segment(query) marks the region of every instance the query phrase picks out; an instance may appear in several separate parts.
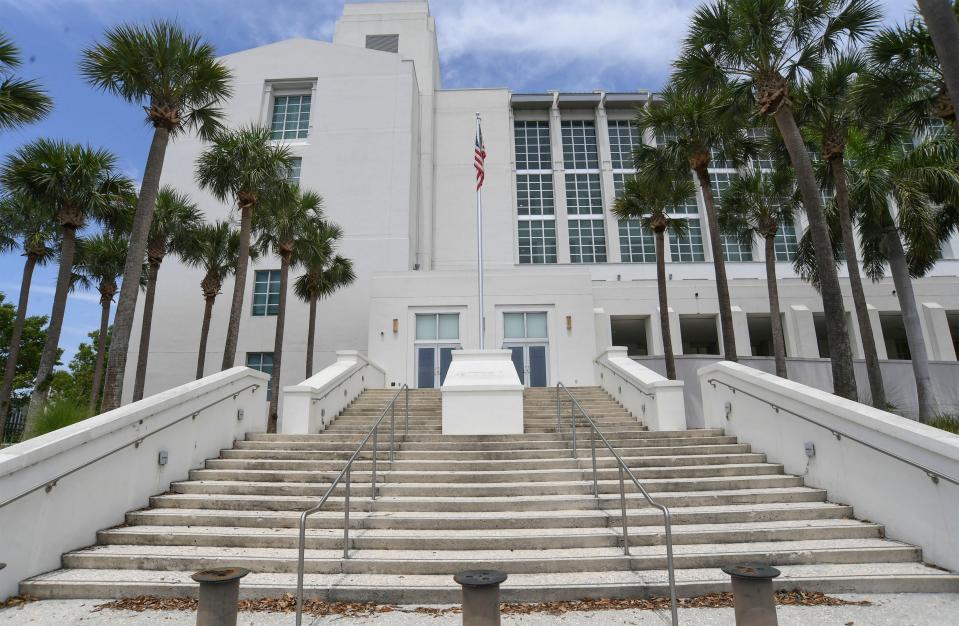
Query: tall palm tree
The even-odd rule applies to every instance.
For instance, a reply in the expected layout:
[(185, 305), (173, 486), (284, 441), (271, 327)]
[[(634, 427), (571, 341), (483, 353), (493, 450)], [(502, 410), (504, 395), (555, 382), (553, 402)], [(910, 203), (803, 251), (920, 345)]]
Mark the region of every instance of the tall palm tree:
[(821, 290), (830, 350), (834, 390), (837, 394), (855, 400), (857, 395), (850, 343), (845, 328), (845, 310), (818, 185), (807, 147), (794, 116), (792, 92), (808, 72), (821, 67), (827, 55), (866, 37), (881, 19), (881, 11), (873, 0), (766, 0), (714, 0), (696, 10), (680, 58), (676, 63), (677, 75), (684, 88), (710, 88), (729, 84), (753, 99), (757, 114), (772, 117), (782, 137), (796, 175), (821, 273)]
[(855, 312), (859, 326), (872, 404), (876, 407), (886, 409), (887, 405), (878, 355), (863, 287), (856, 251), (852, 214), (849, 204), (848, 179), (845, 163), (845, 155), (850, 129), (861, 124), (859, 101), (855, 94), (857, 79), (866, 68), (866, 60), (861, 53), (839, 54), (826, 66), (815, 69), (797, 97), (796, 112), (807, 136), (817, 148), (827, 167), (827, 181), (835, 191), (836, 211), (841, 231), (841, 240)]
[[(653, 233), (655, 242), (660, 319), (667, 379), (676, 380), (676, 375), (669, 322), (665, 264), (665, 233), (668, 229), (676, 236), (684, 236), (687, 224), (686, 219), (674, 219), (669, 217), (695, 193), (695, 187), (685, 168), (670, 175), (665, 175), (651, 166), (647, 172), (640, 171), (639, 177), (627, 181), (623, 192), (614, 202), (613, 213), (620, 219), (640, 220), (643, 227)], [(652, 155), (647, 155), (648, 160), (657, 157)]]
[(100, 394), (107, 350), (106, 341), (109, 329), (111, 307), (118, 288), (118, 281), (122, 278), (129, 244), (126, 236), (108, 230), (81, 240), (78, 246), (76, 270), (77, 278), (75, 282), (78, 286), (96, 289), (100, 295), (101, 312), (96, 359), (88, 407), (91, 415), (96, 413)]
[(744, 243), (751, 244), (754, 233), (764, 241), (766, 277), (776, 375), (787, 378), (786, 355), (777, 282), (775, 241), (780, 224), (793, 223), (796, 206), (792, 173), (782, 167), (769, 173), (758, 171), (750, 171), (736, 178), (724, 195), (719, 211), (719, 222), (724, 231), (739, 234)]
[(52, 109), (52, 100), (36, 81), (17, 78), (14, 73), (21, 65), (20, 51), (10, 38), (0, 31), (0, 130), (14, 128), (43, 119)]
[(58, 347), (75, 260), (77, 231), (83, 228), (91, 219), (107, 217), (116, 214), (118, 206), (128, 203), (133, 192), (131, 181), (115, 172), (116, 157), (108, 151), (60, 141), (39, 139), (20, 148), (7, 158), (0, 170), (0, 183), (13, 192), (29, 196), (42, 205), (50, 207), (60, 228), (59, 269), (47, 336), (41, 357), (26, 424), (28, 432), (35, 421), (45, 397), (56, 360)]
[(957, 20), (958, 8), (946, 0), (917, 0), (918, 5), (928, 29), (934, 47), (941, 64), (944, 81), (948, 86), (948, 93), (951, 98), (954, 111), (959, 111), (959, 24)]
[[(716, 204), (710, 179), (710, 169), (714, 152), (737, 167), (752, 153), (751, 142), (744, 133), (746, 119), (735, 105), (730, 91), (721, 89), (713, 91), (693, 91), (682, 89), (670, 82), (661, 93), (661, 99), (652, 106), (641, 108), (637, 111), (636, 122), (641, 132), (650, 131), (656, 138), (657, 148), (675, 162), (678, 171), (686, 167), (694, 172), (705, 203), (708, 229), (712, 250), (721, 325), (724, 356), (727, 360), (736, 361), (737, 357), (731, 307), (722, 241), (717, 218)], [(637, 160), (642, 160), (642, 152), (653, 148), (642, 144), (638, 149)]]
[(156, 21), (147, 26), (121, 25), (108, 30), (103, 41), (83, 51), (80, 64), (81, 75), (93, 86), (144, 108), (148, 123), (155, 129), (147, 158), (130, 236), (130, 250), (114, 323), (103, 402), (104, 411), (120, 405), (129, 341), (132, 331), (144, 256), (153, 216), (166, 149), (170, 139), (186, 131), (196, 131), (202, 139), (211, 139), (221, 129), (219, 104), (232, 95), (230, 71), (216, 59), (214, 48), (197, 34), (186, 33), (173, 21)]
[(196, 162), (196, 179), (201, 188), (209, 190), (219, 201), (234, 201), (240, 213), (240, 243), (229, 322), (221, 369), (228, 369), (234, 365), (244, 298), (253, 220), (257, 203), (285, 185), (294, 158), (290, 148), (271, 142), (271, 132), (268, 127), (252, 124), (235, 130), (225, 131), (216, 138), (212, 146), (202, 153)]
[(170, 252), (178, 252), (189, 232), (200, 224), (202, 217), (197, 205), (186, 195), (178, 192), (170, 186), (164, 186), (158, 193), (147, 246), (147, 254), (149, 269), (143, 314), (133, 395), (133, 402), (143, 398), (149, 351), (154, 303), (159, 270), (164, 257)]
[[(888, 263), (899, 301), (917, 387), (919, 419), (926, 423), (935, 417), (937, 408), (916, 299), (910, 276), (920, 276), (939, 259), (939, 239), (938, 208), (941, 204), (959, 205), (959, 145), (953, 137), (944, 135), (930, 138), (911, 150), (900, 141), (880, 141), (856, 140), (851, 146), (852, 155), (850, 196), (862, 212), (860, 230), (863, 234), (863, 258), (868, 270), (875, 280), (881, 277), (884, 263)], [(890, 201), (896, 205), (894, 213)]]
[(305, 378), (310, 378), (313, 374), (313, 363), (318, 303), (320, 299), (328, 297), (341, 288), (348, 286), (354, 282), (356, 278), (352, 260), (333, 253), (338, 237), (330, 238), (324, 230), (316, 229), (300, 242), (298, 255), (306, 271), (294, 281), (294, 294), (309, 305), (309, 319), (307, 331), (306, 365)]
[(200, 284), (205, 303), (198, 354), (196, 379), (203, 378), (204, 372), (206, 350), (214, 303), (221, 290), (223, 281), (235, 271), (237, 264), (240, 239), (239, 232), (227, 221), (218, 221), (212, 224), (202, 224), (191, 230), (185, 239), (180, 255), (184, 263), (204, 270), (204, 276)]
[(279, 298), (276, 321), (273, 356), (271, 395), (268, 423), (268, 432), (276, 432), (278, 417), (278, 405), (287, 297), (290, 267), (300, 262), (297, 254), (300, 238), (314, 230), (327, 231), (325, 239), (336, 239), (340, 235), (338, 227), (325, 223), (322, 207), (322, 199), (316, 192), (300, 190), (296, 185), (286, 185), (284, 189), (272, 194), (262, 212), (258, 215), (255, 225), (258, 235), (256, 247), (260, 254), (274, 254), (280, 258), (280, 273)]
[(15, 379), (21, 341), (25, 325), (30, 288), (35, 267), (44, 265), (55, 256), (56, 240), (56, 225), (54, 221), (52, 211), (29, 196), (21, 194), (8, 196), (0, 199), (0, 251), (5, 252), (20, 249), (25, 258), (16, 316), (13, 324), (0, 394), (0, 441), (2, 441)]

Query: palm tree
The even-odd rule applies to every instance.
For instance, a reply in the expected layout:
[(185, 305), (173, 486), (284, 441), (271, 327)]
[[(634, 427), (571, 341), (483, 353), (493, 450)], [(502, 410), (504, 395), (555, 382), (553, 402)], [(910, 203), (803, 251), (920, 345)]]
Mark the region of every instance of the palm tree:
[(96, 413), (100, 394), (107, 350), (106, 341), (109, 328), (111, 306), (118, 287), (117, 282), (122, 278), (129, 245), (128, 239), (123, 235), (107, 231), (79, 241), (76, 268), (77, 279), (74, 283), (79, 286), (97, 289), (100, 295), (101, 311), (97, 350), (88, 408), (91, 415)]
[(183, 245), (186, 235), (200, 224), (202, 218), (199, 210), (187, 195), (179, 193), (170, 186), (162, 187), (157, 196), (156, 205), (147, 245), (147, 256), (149, 264), (149, 272), (144, 307), (133, 396), (133, 402), (142, 399), (144, 390), (149, 351), (153, 312), (158, 274), (164, 257), (170, 252), (177, 252)]
[(944, 81), (948, 86), (948, 93), (951, 97), (954, 112), (959, 110), (959, 23), (957, 19), (958, 8), (946, 0), (917, 0), (918, 5), (928, 29), (934, 47), (941, 64)]
[[(863, 257), (867, 270), (875, 280), (881, 277), (884, 263), (888, 263), (899, 301), (917, 387), (919, 419), (926, 424), (935, 417), (937, 405), (930, 377), (928, 360), (911, 276), (920, 276), (939, 259), (940, 229), (937, 221), (941, 204), (959, 204), (959, 144), (949, 134), (927, 139), (911, 150), (900, 141), (881, 141), (856, 139), (850, 146), (853, 156), (850, 175), (850, 197), (861, 210), (860, 230), (863, 235)], [(895, 214), (890, 204), (890, 198), (895, 204)]]
[(736, 178), (730, 185), (722, 201), (719, 212), (719, 222), (724, 231), (739, 234), (745, 244), (751, 244), (755, 232), (764, 242), (766, 277), (776, 375), (787, 378), (786, 356), (777, 281), (775, 241), (780, 224), (793, 223), (796, 205), (794, 198), (794, 181), (791, 172), (781, 167), (769, 173), (758, 171), (750, 171)]
[[(322, 208), (322, 199), (316, 192), (300, 190), (296, 185), (286, 185), (284, 189), (273, 194), (267, 201), (263, 211), (258, 215), (255, 226), (258, 233), (256, 248), (260, 254), (274, 254), (280, 258), (280, 283), (274, 343), (268, 432), (276, 432), (278, 417), (279, 384), (282, 364), (282, 354), (286, 307), (290, 267), (299, 263), (297, 252), (301, 237), (336, 239), (340, 235), (338, 227), (325, 223)], [(327, 231), (326, 235), (309, 237), (312, 230)]]
[(27, 432), (32, 427), (44, 399), (57, 357), (58, 346), (70, 287), (76, 249), (76, 235), (91, 219), (107, 217), (116, 213), (118, 207), (128, 202), (133, 192), (132, 181), (115, 173), (116, 158), (108, 151), (60, 141), (39, 139), (20, 148), (7, 158), (0, 172), (0, 183), (13, 192), (31, 197), (40, 204), (50, 207), (60, 228), (59, 269), (47, 336), (41, 357), (26, 424)]
[(55, 254), (56, 243), (55, 238), (56, 228), (52, 212), (29, 196), (20, 194), (4, 197), (0, 202), (0, 251), (5, 252), (20, 249), (26, 259), (22, 275), (17, 312), (12, 329), (0, 396), (0, 441), (2, 441), (15, 379), (21, 340), (25, 325), (29, 293), (35, 268), (46, 264)]
[(19, 50), (10, 38), (0, 32), (0, 129), (10, 129), (40, 120), (52, 110), (52, 101), (36, 81), (20, 79), (13, 75), (22, 63)]
[(803, 130), (817, 148), (827, 167), (826, 180), (835, 191), (836, 211), (841, 233), (841, 238), (855, 312), (859, 326), (872, 403), (875, 407), (885, 409), (887, 405), (878, 355), (863, 287), (856, 251), (852, 214), (849, 204), (848, 179), (845, 163), (846, 146), (850, 129), (861, 123), (859, 102), (854, 93), (858, 78), (866, 68), (866, 60), (859, 52), (837, 55), (828, 66), (817, 68), (797, 96), (796, 114), (802, 121)]
[[(656, 137), (657, 149), (662, 149), (664, 155), (673, 160), (678, 171), (686, 167), (694, 172), (705, 203), (708, 229), (712, 250), (723, 342), (724, 358), (736, 362), (737, 356), (724, 254), (709, 170), (714, 152), (737, 166), (752, 153), (751, 141), (744, 134), (745, 118), (736, 108), (728, 90), (700, 91), (696, 92), (679, 88), (670, 82), (661, 93), (661, 99), (652, 106), (641, 108), (637, 111), (636, 121), (641, 134), (648, 130)], [(637, 159), (642, 160), (642, 151), (652, 149), (642, 144), (638, 149)]]
[(650, 165), (651, 161), (664, 156), (662, 152), (647, 154), (647, 171), (641, 170), (638, 177), (627, 181), (622, 194), (614, 202), (613, 213), (620, 219), (640, 220), (643, 227), (653, 232), (655, 242), (660, 319), (667, 379), (676, 380), (676, 374), (669, 322), (665, 266), (665, 231), (669, 230), (676, 236), (684, 236), (687, 223), (685, 219), (674, 219), (670, 217), (696, 190), (684, 167), (670, 175), (665, 175), (661, 169)]
[(271, 132), (268, 127), (252, 124), (236, 130), (225, 131), (216, 138), (212, 146), (202, 153), (196, 163), (196, 179), (201, 188), (209, 190), (219, 201), (234, 201), (240, 213), (240, 243), (229, 322), (222, 364), (224, 370), (234, 365), (244, 298), (254, 212), (258, 201), (265, 198), (284, 185), (293, 162), (293, 155), (289, 148), (271, 141)]
[(171, 21), (156, 21), (148, 26), (120, 25), (106, 32), (104, 41), (83, 51), (80, 66), (81, 73), (91, 85), (144, 108), (147, 120), (154, 130), (146, 163), (130, 237), (130, 249), (114, 323), (103, 402), (104, 411), (120, 405), (129, 341), (131, 336), (142, 269), (141, 261), (146, 251), (166, 148), (170, 139), (188, 130), (197, 132), (202, 139), (210, 139), (222, 129), (220, 103), (232, 96), (230, 71), (216, 59), (213, 47), (196, 34), (188, 34)]
[(324, 230), (316, 229), (299, 243), (298, 255), (306, 271), (294, 281), (294, 294), (309, 305), (309, 318), (307, 334), (306, 363), (305, 378), (310, 378), (313, 374), (313, 362), (318, 301), (331, 295), (340, 288), (348, 286), (356, 280), (352, 260), (333, 253), (338, 236), (331, 239)]
[(227, 221), (218, 221), (212, 224), (202, 224), (191, 230), (187, 236), (180, 254), (183, 262), (189, 266), (201, 268), (205, 273), (200, 285), (205, 301), (198, 355), (196, 378), (203, 378), (207, 343), (215, 298), (220, 292), (224, 280), (236, 270), (240, 239), (239, 232)]
[(754, 99), (757, 114), (772, 117), (784, 142), (796, 175), (821, 273), (821, 290), (831, 359), (834, 390), (837, 394), (855, 400), (857, 393), (849, 338), (845, 329), (845, 311), (818, 184), (808, 152), (793, 111), (792, 94), (798, 82), (810, 71), (822, 66), (825, 57), (847, 44), (861, 41), (881, 19), (881, 10), (873, 0), (818, 0), (812, 3), (802, 0), (714, 0), (696, 10), (676, 68), (682, 86), (688, 88), (712, 88), (729, 85)]

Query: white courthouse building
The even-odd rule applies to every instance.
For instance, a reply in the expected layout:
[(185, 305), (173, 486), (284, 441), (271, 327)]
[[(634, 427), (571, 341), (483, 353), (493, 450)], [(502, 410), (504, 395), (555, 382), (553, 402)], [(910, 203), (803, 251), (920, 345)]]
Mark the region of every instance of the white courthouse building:
[[(634, 222), (618, 220), (611, 212), (614, 196), (631, 169), (631, 150), (638, 138), (632, 119), (637, 106), (656, 106), (651, 92), (517, 93), (508, 88), (443, 89), (435, 25), (425, 1), (347, 4), (331, 42), (291, 39), (228, 55), (221, 59), (234, 73), (234, 96), (225, 106), (229, 126), (256, 122), (272, 126), (276, 140), (288, 144), (299, 160), (294, 174), (302, 186), (321, 193), (327, 213), (345, 232), (340, 251), (355, 262), (358, 281), (320, 303), (315, 357), (317, 370), (334, 361), (336, 350), (358, 349), (385, 370), (387, 383), (439, 386), (453, 349), (478, 347), (478, 328), (473, 151), (475, 113), (481, 114), (487, 154), (483, 192), (486, 275), (485, 346), (511, 348), (526, 385), (594, 384), (593, 358), (610, 345), (627, 345), (631, 355), (661, 355), (652, 239)], [(714, 273), (702, 198), (696, 196), (681, 209), (690, 226), (687, 239), (669, 241), (667, 273), (674, 351), (678, 354), (721, 354)], [(160, 272), (146, 386), (148, 395), (193, 379), (203, 306), (200, 270), (187, 268), (171, 257)], [(790, 262), (805, 224), (801, 219), (782, 228), (776, 252), (788, 356), (814, 359), (825, 355), (822, 303), (815, 290), (796, 276)], [(744, 248), (731, 238), (725, 245), (739, 355), (771, 356), (768, 304), (761, 247)], [(959, 336), (959, 241), (953, 238), (929, 276), (915, 281), (928, 351), (932, 360), (955, 361)], [(272, 362), (279, 259), (260, 258), (249, 271), (236, 363), (268, 370)], [(181, 137), (167, 151), (162, 181), (192, 195), (210, 220), (226, 218), (233, 209), (197, 188), (193, 166), (205, 145), (196, 137)], [(909, 358), (901, 317), (891, 278), (865, 287), (881, 359)], [(303, 381), (308, 306), (289, 296), (282, 376), (283, 387)], [(220, 367), (233, 283), (228, 280), (216, 303), (206, 362), (208, 375)], [(138, 336), (131, 340), (125, 394), (132, 393)], [(857, 320), (850, 313), (848, 323), (855, 357), (862, 357)], [(713, 182), (720, 190), (736, 171), (716, 167)], [(847, 284), (846, 310), (853, 310)]]

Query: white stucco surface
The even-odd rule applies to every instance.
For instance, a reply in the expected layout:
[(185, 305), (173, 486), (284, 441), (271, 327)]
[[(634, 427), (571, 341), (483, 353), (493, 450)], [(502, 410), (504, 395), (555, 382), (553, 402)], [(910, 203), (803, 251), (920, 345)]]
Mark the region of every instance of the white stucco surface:
[(524, 432), (523, 387), (507, 350), (457, 350), (452, 353), (452, 362), (441, 390), (442, 398), (442, 434), (447, 435), (497, 435), (520, 434)]
[(686, 425), (683, 381), (670, 380), (654, 371), (643, 366), (629, 358), (625, 347), (610, 347), (596, 358), (597, 378), (601, 387), (619, 402), (635, 417), (654, 431), (669, 430), (684, 430)]

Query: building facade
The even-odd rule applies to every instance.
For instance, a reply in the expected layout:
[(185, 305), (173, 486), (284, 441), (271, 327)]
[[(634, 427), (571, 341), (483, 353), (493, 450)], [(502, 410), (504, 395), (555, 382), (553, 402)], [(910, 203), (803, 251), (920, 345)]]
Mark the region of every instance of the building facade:
[[(357, 282), (320, 303), (315, 354), (316, 370), (333, 361), (337, 350), (358, 348), (386, 370), (388, 382), (422, 387), (439, 386), (454, 349), (478, 346), (475, 195), (473, 157), (475, 114), (481, 114), (487, 154), (484, 191), (485, 346), (509, 348), (526, 385), (593, 384), (593, 357), (610, 345), (627, 345), (632, 355), (661, 355), (653, 240), (635, 221), (617, 220), (610, 209), (631, 170), (631, 150), (638, 141), (655, 142), (656, 137), (639, 137), (632, 121), (637, 106), (656, 106), (651, 92), (519, 94), (507, 89), (442, 89), (435, 25), (425, 1), (346, 4), (331, 43), (294, 38), (222, 57), (234, 74), (234, 96), (225, 106), (228, 124), (263, 123), (298, 156), (292, 176), (324, 197), (326, 214), (344, 228), (341, 253), (356, 262)], [(688, 235), (668, 240), (667, 269), (672, 340), (676, 354), (721, 354), (712, 257), (725, 253), (739, 354), (771, 356), (771, 339), (763, 257), (757, 240), (751, 247), (723, 237), (723, 251), (710, 249), (702, 197), (692, 197), (673, 217), (688, 220)], [(195, 368), (203, 304), (200, 288), (202, 273), (170, 259), (159, 278), (146, 387), (148, 395), (192, 379)], [(818, 358), (827, 355), (821, 299), (812, 287), (798, 279), (791, 262), (805, 223), (800, 215), (795, 224), (783, 224), (775, 247), (788, 356)], [(927, 277), (915, 281), (927, 348), (933, 360), (955, 361), (959, 339), (959, 241), (955, 238), (943, 247), (943, 257)], [(236, 363), (268, 371), (272, 365), (279, 259), (260, 258), (249, 271)], [(865, 285), (880, 359), (909, 358), (902, 320), (891, 279)], [(196, 187), (193, 164), (205, 146), (196, 137), (181, 137), (168, 150), (162, 181), (192, 195), (210, 220), (227, 218), (233, 210)], [(289, 297), (281, 385), (295, 384), (305, 379), (307, 304)], [(229, 280), (215, 306), (206, 362), (208, 375), (220, 367), (233, 285)], [(737, 171), (715, 162), (712, 185), (720, 195)], [(856, 316), (846, 313), (855, 357), (863, 356)], [(138, 339), (131, 340), (125, 395), (131, 395)], [(841, 268), (847, 313), (853, 302)], [(769, 167), (759, 159), (751, 167)]]

